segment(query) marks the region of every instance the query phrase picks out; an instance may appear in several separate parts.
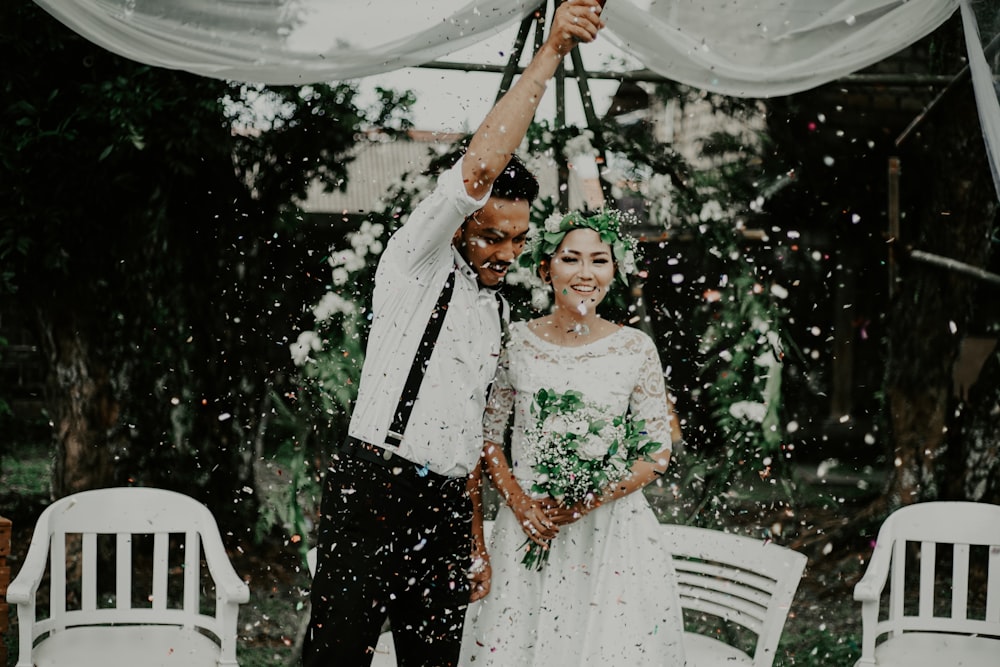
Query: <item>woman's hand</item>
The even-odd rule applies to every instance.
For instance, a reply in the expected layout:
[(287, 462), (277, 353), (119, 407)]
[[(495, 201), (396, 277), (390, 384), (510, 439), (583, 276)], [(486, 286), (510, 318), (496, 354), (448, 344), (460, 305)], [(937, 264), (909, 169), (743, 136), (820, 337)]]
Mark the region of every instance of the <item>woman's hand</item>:
[(558, 526), (547, 516), (544, 501), (534, 500), (523, 492), (509, 498), (508, 503), (515, 515), (522, 529), (530, 540), (543, 547), (547, 547), (549, 543), (558, 533)]
[(470, 568), (467, 576), (470, 581), (470, 603), (482, 599), (490, 592), (492, 571), (489, 556), (487, 551), (485, 549), (474, 551)]
[(600, 506), (601, 502), (596, 496), (588, 496), (587, 498), (571, 506), (566, 506), (552, 499), (546, 499), (545, 503), (545, 514), (549, 521), (556, 526), (566, 525), (577, 521), (590, 512)]

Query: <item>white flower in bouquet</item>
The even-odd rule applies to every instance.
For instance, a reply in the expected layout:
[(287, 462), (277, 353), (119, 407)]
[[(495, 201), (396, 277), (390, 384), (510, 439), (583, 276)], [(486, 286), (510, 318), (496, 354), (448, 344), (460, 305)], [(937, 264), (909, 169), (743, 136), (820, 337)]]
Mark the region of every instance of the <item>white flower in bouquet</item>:
[(542, 432), (554, 434), (558, 436), (564, 435), (568, 430), (568, 424), (566, 419), (560, 414), (556, 413), (548, 416), (542, 424)]
[(606, 440), (597, 434), (587, 434), (582, 440), (577, 449), (578, 456), (588, 460), (593, 460), (603, 458), (608, 452), (610, 442)]
[(566, 432), (579, 437), (585, 436), (590, 431), (590, 421), (585, 417), (568, 417), (566, 420)]

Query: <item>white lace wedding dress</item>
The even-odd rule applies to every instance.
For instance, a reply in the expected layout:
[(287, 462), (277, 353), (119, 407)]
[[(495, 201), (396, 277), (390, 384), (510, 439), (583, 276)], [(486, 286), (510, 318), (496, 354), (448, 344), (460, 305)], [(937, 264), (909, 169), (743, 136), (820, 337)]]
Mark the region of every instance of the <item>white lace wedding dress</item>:
[[(548, 562), (540, 572), (521, 565), (525, 535), (508, 507), (499, 508), (489, 546), (492, 569), (492, 590), (485, 599), (469, 607), (460, 665), (478, 667), (483, 665), (557, 667), (628, 665), (684, 666), (681, 621), (669, 545), (662, 542), (656, 517), (641, 491), (603, 505), (576, 522), (562, 527), (551, 546)], [(607, 407), (610, 418), (631, 410), (634, 417), (646, 420), (647, 432), (656, 442), (671, 443), (663, 375), (654, 344), (646, 334), (628, 327), (581, 347), (561, 347), (539, 338), (523, 323), (513, 323), (487, 413), (485, 439), (501, 443), (510, 413), (514, 416), (510, 462), (515, 476), (525, 491), (530, 491), (535, 476), (526, 459), (525, 426), (534, 423), (529, 408), (538, 388), (581, 391), (586, 402)]]

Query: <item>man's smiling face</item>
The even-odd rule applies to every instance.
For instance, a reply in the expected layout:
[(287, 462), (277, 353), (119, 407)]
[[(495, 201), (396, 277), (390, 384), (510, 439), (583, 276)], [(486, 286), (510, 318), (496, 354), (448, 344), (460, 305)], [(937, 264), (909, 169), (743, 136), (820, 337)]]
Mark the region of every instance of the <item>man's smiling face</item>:
[(510, 200), (491, 197), (484, 207), (468, 217), (454, 236), (454, 244), (468, 264), (475, 270), (482, 285), (492, 287), (499, 285), (503, 280), (510, 265), (514, 262), (524, 249), (529, 226), (530, 204), (525, 200)]

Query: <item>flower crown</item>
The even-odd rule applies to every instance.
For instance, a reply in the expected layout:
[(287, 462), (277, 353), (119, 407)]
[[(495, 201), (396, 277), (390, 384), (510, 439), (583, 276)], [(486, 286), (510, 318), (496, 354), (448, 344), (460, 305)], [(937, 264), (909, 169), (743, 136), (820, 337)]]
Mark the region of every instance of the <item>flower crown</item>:
[(536, 270), (546, 258), (552, 257), (567, 234), (576, 229), (588, 228), (597, 232), (602, 242), (609, 244), (618, 270), (618, 275), (624, 284), (628, 285), (628, 276), (637, 272), (638, 243), (634, 238), (623, 233), (623, 223), (638, 224), (638, 220), (635, 216), (616, 209), (604, 209), (588, 217), (578, 212), (574, 212), (564, 215), (557, 212), (547, 218), (541, 230), (534, 229), (527, 248), (520, 259), (522, 265)]

